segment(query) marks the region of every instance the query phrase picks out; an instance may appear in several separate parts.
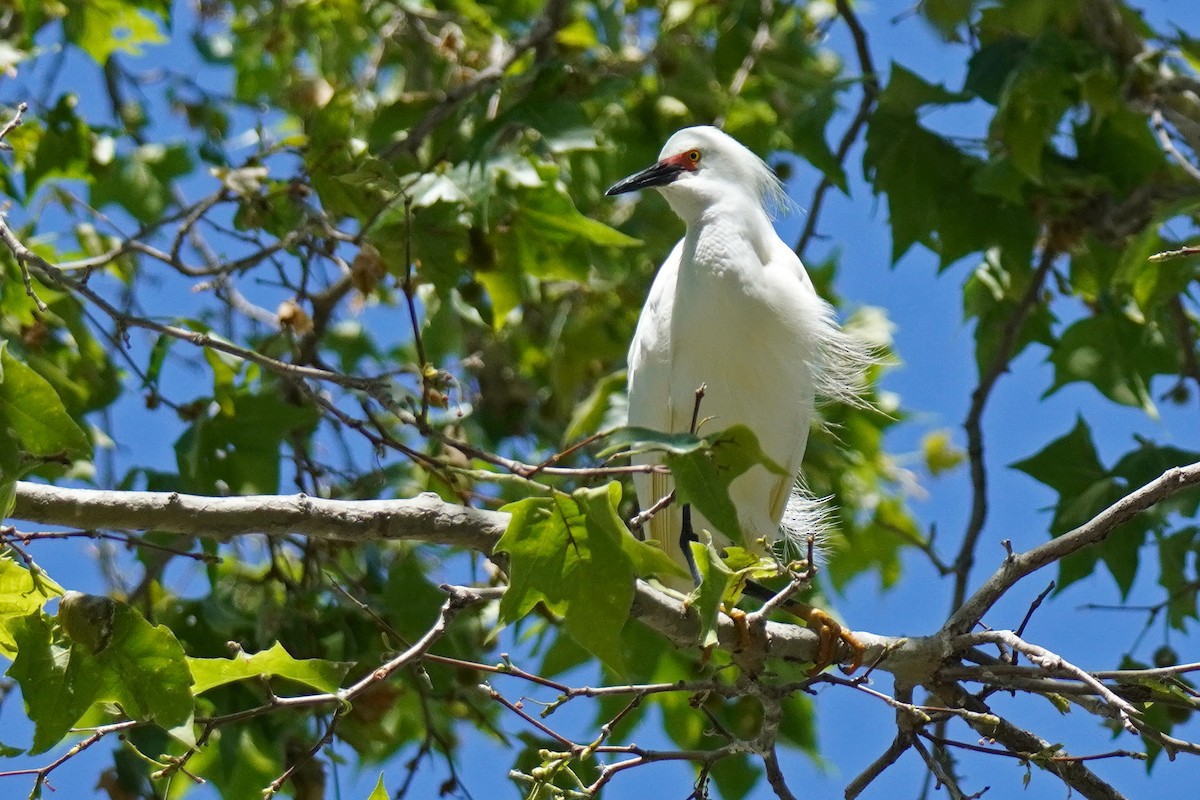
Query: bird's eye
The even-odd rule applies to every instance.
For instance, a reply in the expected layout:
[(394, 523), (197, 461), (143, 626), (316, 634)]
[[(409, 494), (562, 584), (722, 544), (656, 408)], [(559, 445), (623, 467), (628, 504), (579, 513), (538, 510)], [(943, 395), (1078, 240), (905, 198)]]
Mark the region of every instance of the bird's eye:
[(694, 164), (699, 162), (701, 157), (700, 151), (696, 149), (692, 149), (686, 153), (686, 157), (690, 162)]

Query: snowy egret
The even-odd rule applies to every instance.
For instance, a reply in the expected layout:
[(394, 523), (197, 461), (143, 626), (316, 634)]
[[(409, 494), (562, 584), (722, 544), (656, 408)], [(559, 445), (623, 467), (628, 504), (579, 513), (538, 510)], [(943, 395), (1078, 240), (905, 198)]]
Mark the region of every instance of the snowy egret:
[[(873, 360), (867, 348), (837, 327), (831, 306), (818, 296), (798, 256), (775, 232), (768, 209), (788, 202), (780, 182), (771, 169), (749, 149), (715, 127), (703, 126), (682, 129), (669, 138), (657, 163), (611, 186), (608, 196), (656, 187), (686, 225), (686, 233), (659, 269), (638, 322), (628, 356), (629, 424), (669, 433), (690, 431), (696, 407), (709, 432), (741, 423), (753, 430), (766, 454), (787, 470), (783, 477), (757, 465), (731, 483), (730, 492), (748, 547), (753, 550), (787, 537), (780, 525), (795, 488), (818, 396), (855, 401), (861, 393), (863, 368)], [(731, 537), (685, 507), (670, 503), (649, 520), (650, 533), (675, 560), (696, 572), (688, 544), (692, 528), (709, 530), (717, 547), (729, 544)], [(838, 638), (849, 643), (858, 662), (863, 647), (824, 612), (799, 603), (791, 608), (821, 635), (817, 668), (832, 662)], [(670, 475), (654, 473), (634, 476), (640, 506), (648, 510), (673, 491)], [(638, 457), (638, 463), (655, 463), (654, 454)], [(706, 387), (701, 401), (695, 398), (700, 386)]]

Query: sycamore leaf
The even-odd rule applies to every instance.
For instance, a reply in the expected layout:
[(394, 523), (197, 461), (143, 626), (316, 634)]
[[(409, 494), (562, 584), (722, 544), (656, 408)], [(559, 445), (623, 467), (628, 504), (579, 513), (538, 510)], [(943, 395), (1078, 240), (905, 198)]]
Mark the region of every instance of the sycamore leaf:
[(648, 428), (635, 426), (625, 426), (608, 433), (605, 438), (607, 445), (599, 454), (606, 459), (618, 453), (633, 455), (653, 451), (680, 455), (702, 450), (705, 446), (705, 439), (690, 433), (662, 433)]
[(367, 800), (390, 800), (391, 796), (385, 786), (383, 778), (383, 773), (381, 773), (376, 785)]
[(589, 395), (575, 407), (570, 421), (561, 441), (565, 445), (591, 434), (600, 429), (609, 413), (613, 396), (624, 388), (626, 380), (626, 370), (620, 370), (598, 380)]
[(9, 629), (17, 652), (7, 673), (21, 687), (26, 713), (35, 726), (31, 753), (43, 752), (59, 742), (95, 699), (99, 688), (95, 681), (89, 681), (90, 674), (79, 674), (74, 681), (68, 680), (67, 671), (70, 661), (70, 646), (62, 640), (54, 641), (50, 618), (39, 610), (9, 622)]
[(735, 425), (703, 437), (682, 433), (667, 434), (635, 426), (621, 428), (607, 435), (609, 446), (600, 454), (607, 456), (620, 452), (631, 454), (658, 452), (662, 454), (675, 482), (678, 502), (691, 504), (720, 530), (741, 543), (742, 533), (736, 510), (729, 496), (729, 487), (733, 480), (758, 464), (775, 474), (783, 476), (786, 470), (770, 458), (762, 449), (755, 434), (745, 425)]
[(510, 585), (500, 603), (500, 617), (506, 624), (517, 621), (540, 603), (563, 618), (565, 628), (577, 642), (618, 673), (625, 674), (626, 664), (620, 635), (632, 604), (635, 579), (639, 573), (679, 571), (661, 551), (634, 539), (615, 512), (620, 500), (620, 485), (614, 482), (605, 487), (578, 490), (571, 495), (556, 492), (553, 496), (529, 498), (503, 507), (511, 516), (508, 528), (496, 545), (496, 551), (509, 554)]
[(1069, 433), (1050, 443), (1035, 455), (1009, 465), (1023, 472), (1065, 496), (1081, 493), (1096, 482), (1107, 476), (1108, 472), (1101, 463), (1092, 439), (1091, 430), (1082, 417), (1077, 417), (1075, 426)]
[(690, 603), (696, 610), (700, 619), (700, 645), (705, 648), (713, 647), (718, 643), (717, 630), (722, 603), (737, 581), (735, 574), (723, 561), (710, 540), (705, 542), (691, 542), (690, 545), (701, 581), (690, 597)]
[(1179, 631), (1186, 631), (1187, 619), (1198, 618), (1197, 594), (1191, 587), (1190, 575), (1186, 571), (1188, 559), (1195, 550), (1197, 540), (1200, 536), (1200, 528), (1189, 526), (1161, 539), (1159, 543), (1160, 574), (1158, 582), (1165, 590), (1167, 600), (1166, 617), (1168, 624)]
[(62, 593), (62, 588), (44, 574), (37, 574), (17, 563), (6, 553), (0, 556), (0, 655), (11, 659), (16, 653), (16, 647), (10, 628), (12, 622), (37, 611), (49, 599)]
[(160, 44), (167, 41), (156, 20), (136, 3), (123, 0), (87, 0), (77, 13), (67, 15), (65, 26), (70, 38), (99, 64), (104, 65), (112, 54), (119, 51), (133, 55), (141, 55), (143, 44)]
[(1120, 314), (1106, 313), (1087, 317), (1072, 324), (1062, 335), (1050, 358), (1055, 370), (1055, 380), (1047, 395), (1072, 382), (1081, 381), (1090, 383), (1114, 402), (1141, 408), (1152, 416), (1156, 413), (1150, 386), (1151, 377), (1161, 374), (1169, 374), (1177, 370), (1177, 353), (1164, 340), (1160, 332), (1147, 325), (1137, 323)]
[(573, 208), (562, 208), (556, 209), (558, 213), (547, 213), (529, 206), (522, 209), (520, 213), (546, 235), (563, 237), (575, 240), (579, 239), (601, 246), (625, 248), (640, 245), (640, 241), (621, 232), (616, 229), (585, 216)]
[(16, 441), (20, 449), (31, 456), (82, 458), (90, 456), (91, 446), (85, 433), (68, 414), (62, 402), (48, 381), (8, 352), (6, 341), (0, 341), (0, 436), (7, 431)]
[(929, 432), (922, 437), (921, 446), (925, 465), (930, 474), (936, 476), (944, 472), (952, 470), (963, 462), (966, 456), (965, 452), (954, 444), (951, 431), (943, 428)]
[(289, 654), (280, 642), (276, 642), (271, 648), (254, 654), (240, 653), (231, 658), (187, 658), (195, 682), (193, 690), (197, 695), (216, 687), (241, 680), (253, 678), (284, 678), (320, 691), (330, 693), (337, 691), (349, 668), (350, 664), (319, 659), (298, 659)]
[(58, 744), (89, 708), (101, 703), (117, 704), (129, 719), (152, 722), (167, 730), (189, 724), (193, 711), (192, 680), (183, 650), (173, 633), (163, 625), (152, 625), (129, 605), (114, 601), (110, 636), (99, 652), (92, 652), (92, 643), (80, 645), (65, 636), (62, 628), (52, 626), (52, 618), (39, 610), (13, 621), (10, 628), (18, 651), (7, 674), (20, 684), (27, 712), (35, 727), (32, 753), (42, 752)]
[(783, 476), (786, 471), (763, 452), (754, 433), (745, 425), (737, 425), (704, 437), (709, 449), (666, 456), (666, 462), (675, 481), (678, 502), (691, 504), (720, 530), (733, 538), (736, 543), (742, 543), (742, 533), (736, 509), (729, 496), (729, 487), (732, 481), (756, 465), (761, 465), (774, 474)]

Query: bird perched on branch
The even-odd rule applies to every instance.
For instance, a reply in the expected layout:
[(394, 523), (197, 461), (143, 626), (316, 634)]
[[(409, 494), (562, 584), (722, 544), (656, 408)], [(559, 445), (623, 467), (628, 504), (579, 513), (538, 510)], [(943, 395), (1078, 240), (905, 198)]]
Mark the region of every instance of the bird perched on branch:
[[(864, 368), (874, 360), (866, 347), (837, 327), (831, 306), (818, 296), (798, 256), (774, 231), (769, 210), (788, 202), (781, 183), (770, 168), (750, 150), (715, 127), (701, 126), (682, 129), (669, 138), (656, 163), (610, 187), (608, 196), (655, 187), (686, 225), (686, 233), (659, 269), (643, 309), (628, 356), (629, 424), (668, 433), (689, 432), (696, 416), (714, 431), (742, 423), (755, 433), (765, 454), (787, 470), (782, 476), (756, 464), (728, 487), (749, 550), (787, 538), (780, 525), (793, 495), (818, 397), (860, 402)], [(649, 532), (673, 558), (697, 573), (688, 543), (696, 530), (707, 529), (718, 547), (734, 539), (686, 507), (670, 503), (649, 520)], [(862, 646), (823, 611), (797, 603), (791, 608), (822, 636), (817, 667), (831, 663), (839, 637), (860, 655)], [(659, 472), (634, 475), (641, 509), (651, 509), (672, 491), (671, 475)], [(654, 453), (638, 457), (639, 463), (655, 463)], [(702, 400), (697, 401), (697, 389), (704, 386)]]

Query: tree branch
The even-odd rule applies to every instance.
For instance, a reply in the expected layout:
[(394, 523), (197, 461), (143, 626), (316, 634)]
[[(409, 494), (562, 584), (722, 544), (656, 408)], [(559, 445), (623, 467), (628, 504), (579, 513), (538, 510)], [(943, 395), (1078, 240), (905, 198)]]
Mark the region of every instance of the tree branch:
[(971, 512), (959, 551), (953, 563), (954, 589), (952, 608), (960, 608), (966, 595), (970, 573), (974, 564), (976, 547), (986, 521), (988, 511), (987, 482), (982, 426), (982, 417), (991, 392), (1001, 375), (1008, 369), (1022, 329), (1039, 302), (1039, 295), (1058, 252), (1048, 247), (1042, 251), (1040, 261), (1020, 302), (1005, 322), (993, 360), (972, 393), (971, 402), (964, 425), (968, 441), (968, 454), (972, 492)]
[[(865, 30), (847, 0), (836, 0), (836, 6), (839, 14), (845, 22), (851, 34), (861, 73), (862, 94), (855, 116), (843, 134), (834, 154), (839, 164), (844, 164), (849, 150), (857, 140), (868, 120), (879, 93), (879, 80), (870, 51)], [(825, 196), (833, 184), (828, 175), (823, 175), (810, 201), (805, 223), (794, 250), (801, 258), (814, 235)]]
[(1104, 541), (1113, 530), (1139, 513), (1186, 489), (1200, 485), (1200, 462), (1191, 465), (1169, 469), (1156, 479), (1115, 502), (1086, 523), (1065, 534), (1029, 550), (1006, 558), (1000, 567), (976, 592), (957, 609), (944, 629), (954, 635), (966, 634), (1007, 590), (1023, 577), (1085, 547)]
[(61, 526), (129, 530), (154, 530), (220, 540), (253, 533), (276, 535), (297, 534), (329, 541), (414, 540), (458, 546), (488, 553), (507, 525), (508, 514), (446, 503), (433, 493), (423, 493), (412, 499), (392, 500), (336, 501), (302, 495), (280, 496), (209, 497), (165, 492), (134, 492), (65, 488), (18, 481), (13, 518)]

